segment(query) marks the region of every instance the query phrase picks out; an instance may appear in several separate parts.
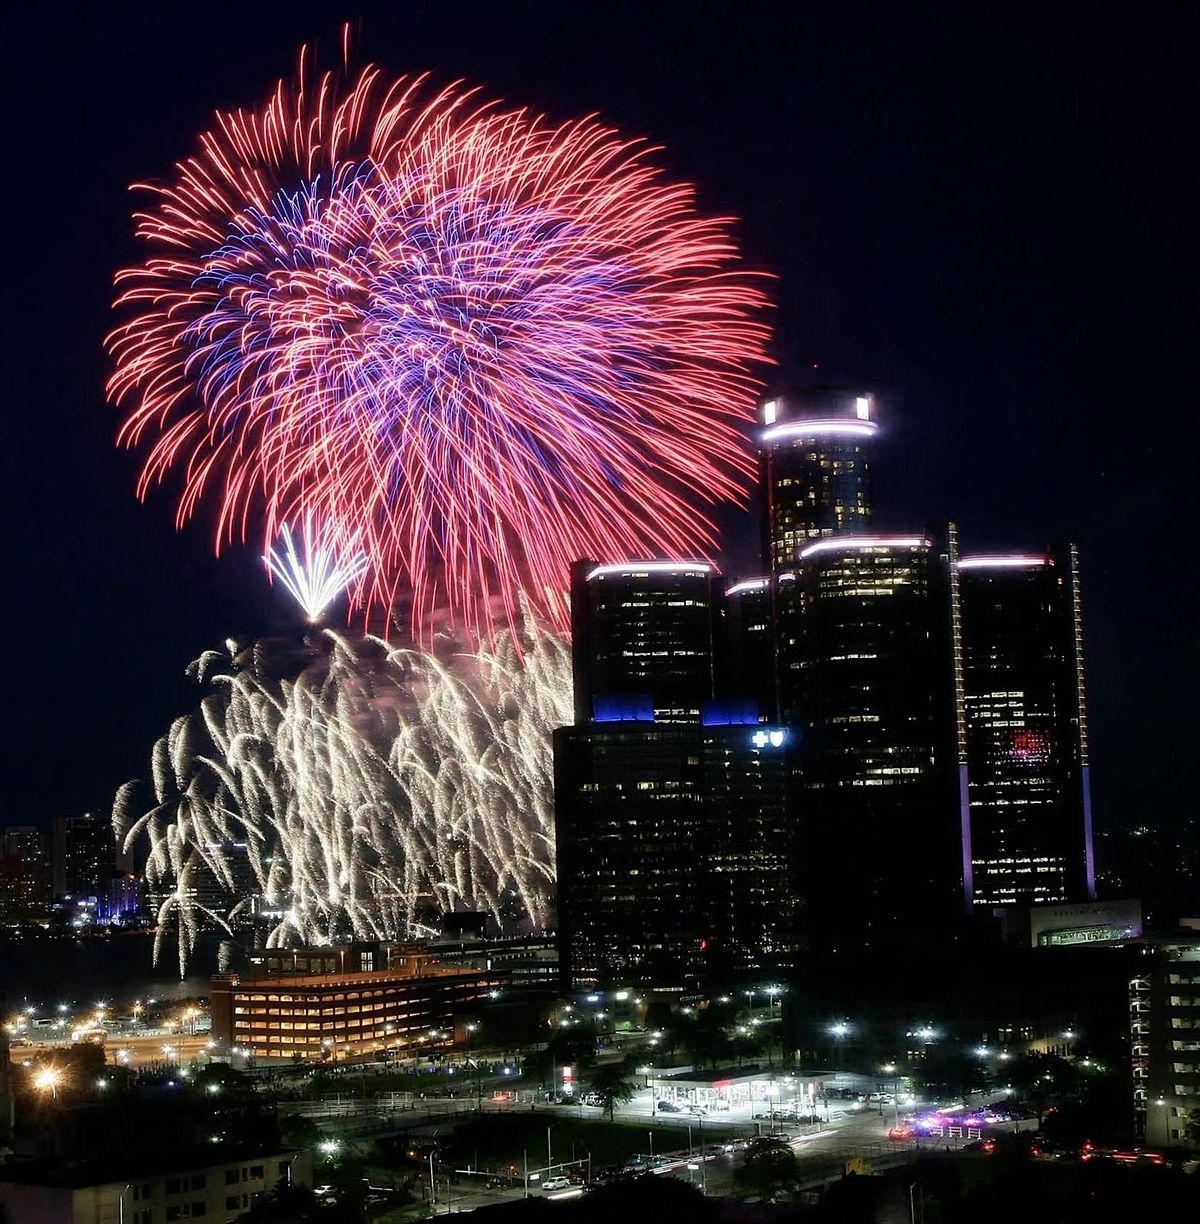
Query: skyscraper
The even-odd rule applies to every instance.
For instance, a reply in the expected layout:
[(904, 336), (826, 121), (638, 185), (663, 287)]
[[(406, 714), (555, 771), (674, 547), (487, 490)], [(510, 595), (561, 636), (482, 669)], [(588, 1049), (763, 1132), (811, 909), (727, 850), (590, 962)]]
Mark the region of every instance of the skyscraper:
[(564, 980), (573, 989), (609, 981), (693, 981), (701, 973), (703, 929), (700, 881), (702, 845), (702, 768), (699, 724), (654, 725), (634, 722), (607, 722), (559, 729), (555, 734), (555, 811), (560, 965)]
[(768, 576), (741, 580), (731, 585), (725, 591), (724, 614), (717, 640), (716, 676), (718, 697), (741, 708), (755, 710), (762, 721), (776, 721), (778, 703), (776, 690), (775, 641), (772, 582)]
[(739, 675), (740, 688), (715, 700), (714, 643), (725, 595), (716, 590), (717, 571), (703, 562), (639, 562), (604, 564), (588, 561), (573, 566), (572, 593), (576, 724), (555, 733), (555, 808), (561, 960), (566, 981), (577, 987), (605, 981), (690, 982), (711, 971), (785, 967), (795, 950), (789, 786), (792, 737), (785, 727), (760, 725), (759, 689), (769, 694), (771, 645), (761, 611), (752, 614), (746, 668), (764, 667), (764, 675)]
[(789, 801), (792, 737), (787, 728), (741, 723), (655, 725), (613, 722), (561, 729), (554, 735), (560, 960), (565, 980), (575, 989), (610, 982), (689, 983), (711, 974), (778, 970), (790, 967), (796, 956), (796, 892), (791, 874), (793, 825)]
[(714, 584), (719, 576), (712, 565), (698, 561), (639, 561), (611, 564), (581, 561), (572, 566), (571, 585), (573, 661), (576, 723), (629, 719), (694, 722), (713, 693)]
[(872, 400), (862, 393), (835, 388), (817, 387), (780, 395), (765, 401), (760, 408), (760, 467), (765, 506), (765, 561), (773, 573), (792, 569), (799, 550), (816, 539), (835, 534), (864, 534), (870, 527), (869, 444), (879, 428), (872, 418)]
[(961, 623), (965, 725), (968, 769), (974, 905), (978, 907), (1079, 901), (1095, 895), (1078, 563), (1075, 546), (1067, 545), (1042, 553), (960, 557), (957, 568)]
[(82, 816), (55, 819), (52, 842), (53, 886), (55, 896), (95, 896), (102, 881), (107, 881), (115, 872), (117, 864), (116, 841), (112, 824), (109, 818), (88, 813)]
[(965, 876), (963, 786), (956, 718), (958, 687), (951, 566), (956, 548), (954, 528), (948, 525), (936, 532), (881, 536), (850, 535), (821, 538), (800, 549), (794, 570), (778, 577), (777, 600), (780, 713), (801, 735), (799, 803), (804, 811), (800, 866), (816, 944), (828, 951), (876, 948), (907, 941), (915, 930), (951, 930), (962, 915)]

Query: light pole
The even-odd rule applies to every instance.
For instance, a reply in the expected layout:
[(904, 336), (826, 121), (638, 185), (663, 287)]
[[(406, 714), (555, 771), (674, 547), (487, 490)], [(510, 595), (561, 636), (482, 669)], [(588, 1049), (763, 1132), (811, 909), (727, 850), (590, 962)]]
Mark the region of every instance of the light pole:
[(467, 1039), (467, 1053), (468, 1065), (474, 1063), (476, 1074), (477, 1102), (477, 1111), (481, 1111), (481, 1071), (478, 1059), (472, 1059), (472, 1037), (479, 1026), (475, 1023), (468, 1023), (466, 1027)]

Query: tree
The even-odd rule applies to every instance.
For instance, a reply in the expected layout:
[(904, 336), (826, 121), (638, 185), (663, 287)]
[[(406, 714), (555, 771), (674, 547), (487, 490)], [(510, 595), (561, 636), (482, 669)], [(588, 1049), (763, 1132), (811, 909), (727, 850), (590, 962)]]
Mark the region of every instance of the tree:
[(773, 1203), (783, 1194), (793, 1191), (800, 1180), (800, 1167), (796, 1155), (788, 1143), (775, 1137), (764, 1136), (750, 1141), (746, 1149), (743, 1165), (735, 1172), (735, 1182), (744, 1193)]
[(590, 1073), (589, 1082), (590, 1090), (601, 1097), (603, 1111), (607, 1112), (610, 1123), (613, 1119), (615, 1106), (631, 1100), (635, 1094), (638, 1086), (635, 1080), (631, 1079), (625, 1066), (621, 1063), (614, 1062), (599, 1065)]
[(1183, 1130), (1184, 1137), (1189, 1143), (1196, 1144), (1200, 1144), (1200, 1107), (1190, 1111)]

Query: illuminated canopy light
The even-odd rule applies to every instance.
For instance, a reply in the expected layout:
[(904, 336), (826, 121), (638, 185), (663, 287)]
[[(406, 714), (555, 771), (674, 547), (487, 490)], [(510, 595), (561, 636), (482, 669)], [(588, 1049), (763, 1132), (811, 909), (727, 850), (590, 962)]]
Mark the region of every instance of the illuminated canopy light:
[(867, 420), (844, 418), (814, 419), (789, 422), (764, 430), (760, 436), (761, 442), (768, 443), (790, 439), (840, 435), (870, 437), (878, 431), (877, 423)]
[(818, 553), (831, 551), (842, 552), (862, 550), (870, 548), (907, 548), (930, 547), (930, 542), (927, 538), (915, 536), (899, 537), (846, 536), (828, 538), (812, 543), (798, 552), (799, 559), (805, 559)]
[(744, 580), (726, 589), (726, 596), (733, 596), (745, 593), (763, 591), (769, 586), (769, 580), (765, 577)]
[(960, 558), (957, 563), (958, 569), (992, 569), (1039, 567), (1049, 564), (1047, 558), (1043, 556), (1019, 555), (1008, 555), (974, 556)]
[(718, 572), (713, 565), (703, 562), (651, 561), (634, 561), (625, 563), (601, 565), (590, 571), (585, 578), (589, 582), (599, 577), (637, 577), (654, 573), (669, 574), (674, 573), (704, 576)]

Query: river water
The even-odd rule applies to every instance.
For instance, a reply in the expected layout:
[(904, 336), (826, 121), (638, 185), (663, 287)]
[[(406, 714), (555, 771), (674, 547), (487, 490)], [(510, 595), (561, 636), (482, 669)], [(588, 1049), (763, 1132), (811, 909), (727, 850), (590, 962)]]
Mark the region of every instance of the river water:
[(207, 994), (209, 975), (216, 971), (217, 940), (202, 940), (188, 968), (188, 975), (181, 980), (175, 943), (169, 942), (164, 946), (162, 960), (156, 968), (152, 961), (153, 939), (148, 935), (124, 935), (110, 939), (50, 940), (0, 942), (0, 1007), (6, 1012), (29, 1006), (44, 1014), (61, 1003), (87, 1006), (103, 1001), (118, 1010), (139, 998), (182, 999)]

